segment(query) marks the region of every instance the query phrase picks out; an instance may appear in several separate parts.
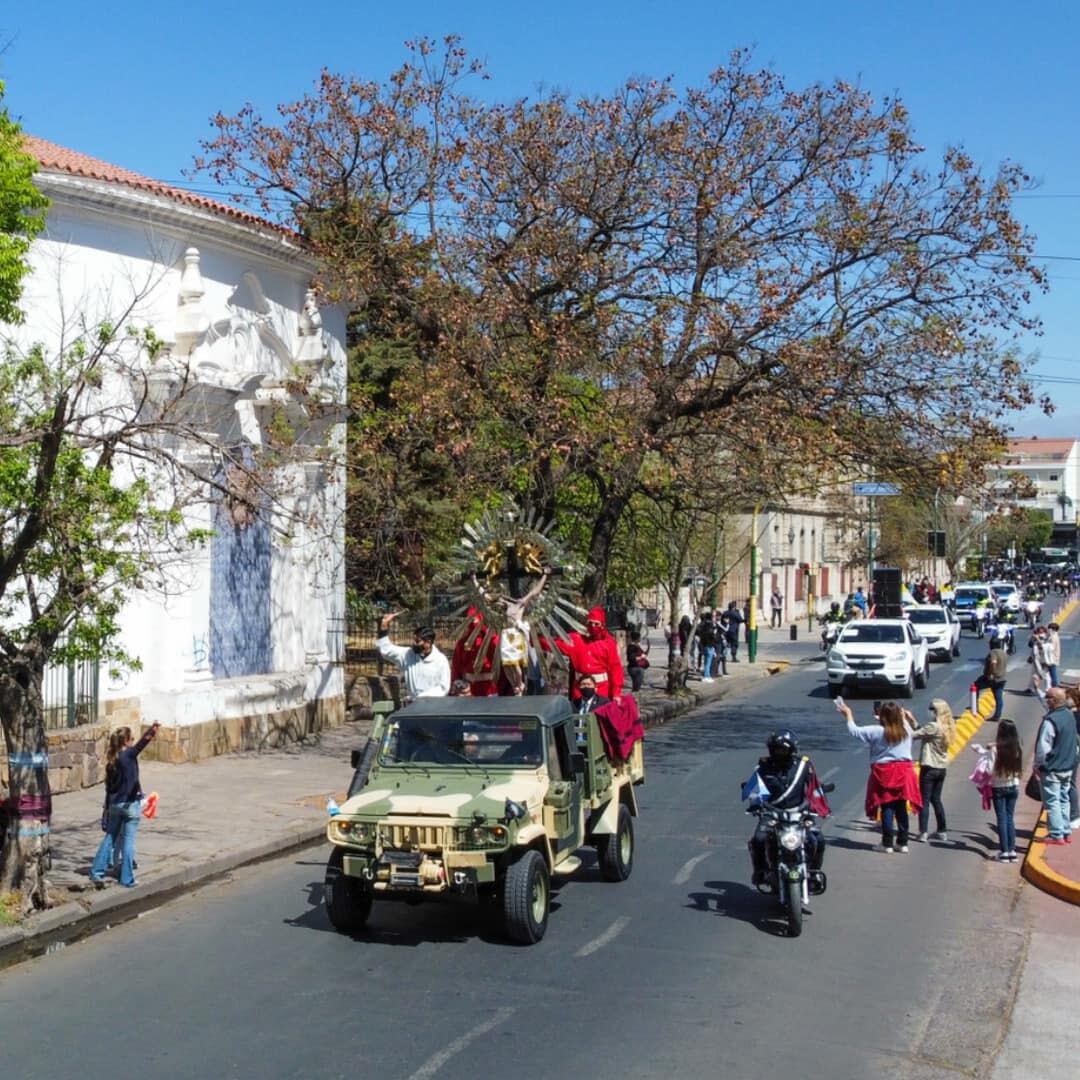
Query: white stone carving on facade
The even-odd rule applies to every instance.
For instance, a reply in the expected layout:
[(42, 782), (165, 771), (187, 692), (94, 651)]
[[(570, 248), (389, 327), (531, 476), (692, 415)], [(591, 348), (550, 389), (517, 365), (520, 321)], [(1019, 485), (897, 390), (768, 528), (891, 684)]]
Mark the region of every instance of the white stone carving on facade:
[(205, 293), (200, 268), (200, 254), (197, 248), (189, 247), (184, 254), (184, 266), (181, 274), (175, 334), (174, 351), (177, 357), (186, 357), (201, 342), (209, 327), (209, 321), (204, 312), (202, 303)]
[(322, 368), (327, 358), (327, 349), (322, 327), (322, 318), (318, 306), (314, 289), (310, 288), (306, 290), (304, 306), (298, 320), (298, 335), (299, 339), (295, 362), (302, 371)]

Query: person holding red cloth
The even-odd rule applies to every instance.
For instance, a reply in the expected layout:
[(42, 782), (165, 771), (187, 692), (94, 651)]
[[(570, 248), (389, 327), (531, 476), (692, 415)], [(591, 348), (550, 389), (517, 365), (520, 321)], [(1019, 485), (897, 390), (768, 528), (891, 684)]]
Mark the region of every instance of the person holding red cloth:
[(877, 724), (860, 726), (855, 723), (851, 709), (841, 698), (836, 698), (836, 708), (846, 719), (849, 733), (868, 746), (870, 765), (865, 804), (867, 816), (873, 818), (877, 810), (881, 810), (882, 848), (885, 853), (908, 853), (909, 825), (907, 803), (921, 809), (922, 799), (912, 757), (912, 733), (917, 726), (911, 714), (892, 701), (882, 704)]
[(576, 702), (581, 697), (578, 682), (583, 675), (590, 675), (594, 678), (597, 692), (613, 701), (619, 699), (622, 693), (624, 676), (622, 661), (616, 641), (607, 630), (605, 614), (602, 607), (592, 607), (587, 616), (587, 633), (585, 637), (574, 631), (569, 636), (569, 642), (556, 638), (555, 645), (569, 660), (573, 669), (573, 679), (570, 689), (570, 699)]

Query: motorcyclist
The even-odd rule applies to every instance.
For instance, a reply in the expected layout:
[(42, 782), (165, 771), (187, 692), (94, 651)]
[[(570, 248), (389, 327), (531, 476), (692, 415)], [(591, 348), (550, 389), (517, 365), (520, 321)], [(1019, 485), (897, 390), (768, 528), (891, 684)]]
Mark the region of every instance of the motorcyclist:
[(840, 627), (848, 620), (841, 608), (840, 603), (834, 601), (831, 605), (829, 611), (819, 618), (822, 627), (821, 634), (822, 648), (826, 647), (837, 637)]
[[(767, 740), (767, 756), (760, 758), (753, 774), (743, 789), (744, 798), (748, 798), (751, 808), (765, 804), (780, 809), (807, 808), (819, 816), (827, 816), (830, 811), (809, 755), (800, 756), (797, 739), (789, 729), (772, 733)], [(756, 886), (765, 885), (768, 879), (766, 848), (769, 830), (760, 819), (748, 845), (753, 868), (752, 883)], [(810, 871), (820, 871), (823, 863), (825, 840), (819, 829), (807, 829), (807, 866)]]

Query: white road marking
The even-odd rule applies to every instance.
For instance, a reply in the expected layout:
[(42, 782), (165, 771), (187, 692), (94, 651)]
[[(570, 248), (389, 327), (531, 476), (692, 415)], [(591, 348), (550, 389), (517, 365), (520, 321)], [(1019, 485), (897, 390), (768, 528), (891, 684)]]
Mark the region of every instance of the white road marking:
[(505, 1007), (498, 1010), (492, 1017), (461, 1035), (442, 1050), (433, 1055), (417, 1070), (411, 1074), (409, 1080), (427, 1080), (434, 1075), (454, 1056), (459, 1053), (474, 1041), (508, 1019), (516, 1010), (510, 1007)]
[(822, 780), (827, 780), (841, 770), (839, 766), (835, 766), (830, 769), (822, 776)]
[(673, 880), (673, 884), (679, 885), (684, 884), (689, 881), (692, 872), (695, 866), (710, 856), (712, 852), (707, 852), (689, 859), (678, 872)]
[(606, 945), (625, 929), (630, 921), (630, 916), (619, 916), (605, 932), (579, 949), (574, 955), (579, 958), (590, 955)]

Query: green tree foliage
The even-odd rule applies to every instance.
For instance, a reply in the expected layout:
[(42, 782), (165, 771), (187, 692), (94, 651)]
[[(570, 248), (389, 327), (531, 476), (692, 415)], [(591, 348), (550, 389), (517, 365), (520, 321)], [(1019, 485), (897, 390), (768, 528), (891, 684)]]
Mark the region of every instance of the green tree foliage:
[(1053, 529), (1053, 520), (1050, 512), (1034, 508), (1017, 506), (1003, 509), (988, 518), (986, 524), (987, 554), (996, 557), (1004, 557), (1012, 549), (1018, 556), (1050, 545)]
[[(809, 466), (872, 468), (879, 478), (919, 478), (936, 454), (972, 461), (971, 447), (997, 445), (1007, 411), (1034, 401), (1023, 364), (1000, 343), (1036, 324), (1026, 310), (1030, 290), (1045, 287), (1030, 237), (1011, 214), (1011, 199), (1028, 181), (1022, 169), (1010, 163), (985, 176), (965, 152), (952, 147), (936, 162), (919, 146), (901, 100), (876, 101), (848, 82), (792, 89), (775, 72), (755, 70), (748, 53), (735, 53), (700, 85), (678, 92), (671, 83), (631, 79), (607, 96), (580, 99), (556, 92), (525, 100), (482, 102), (466, 92), (477, 69), (453, 37), (442, 46), (417, 41), (408, 62), (383, 83), (323, 72), (314, 91), (267, 121), (251, 106), (219, 116), (198, 166), (269, 214), (282, 203), (323, 256), (327, 286), (356, 307), (369, 334), (406, 341), (422, 365), (396, 402), (413, 423), (435, 426), (465, 462), (485, 462), (484, 477), (463, 485), (467, 503), (479, 488), (517, 493), (554, 514), (566, 500), (590, 515), (577, 523), (594, 573), (585, 591), (602, 593), (621, 523), (641, 491), (650, 454), (672, 458), (708, 452), (731, 466), (714, 473), (719, 504), (732, 504), (763, 467), (775, 494)], [(369, 450), (381, 454), (376, 426)]]
[(44, 226), (47, 200), (33, 185), (32, 179), (36, 166), (34, 159), (22, 151), (22, 137), (20, 128), (10, 117), (4, 105), (4, 84), (0, 80), (0, 322), (16, 323), (21, 317), (18, 305), (22, 281), (27, 271), (25, 258), (31, 242)]

